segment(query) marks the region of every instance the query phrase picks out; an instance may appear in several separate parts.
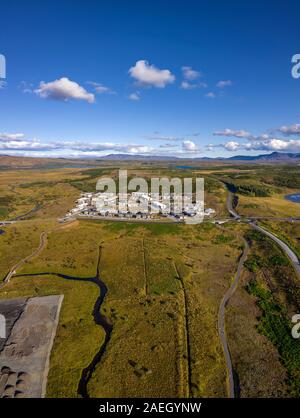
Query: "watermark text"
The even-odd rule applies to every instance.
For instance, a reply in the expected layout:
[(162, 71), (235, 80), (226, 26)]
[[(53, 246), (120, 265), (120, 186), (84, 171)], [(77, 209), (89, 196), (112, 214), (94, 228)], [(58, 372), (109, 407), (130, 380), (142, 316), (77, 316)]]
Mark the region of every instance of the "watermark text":
[(0, 79), (5, 79), (6, 77), (6, 59), (4, 55), (0, 54)]

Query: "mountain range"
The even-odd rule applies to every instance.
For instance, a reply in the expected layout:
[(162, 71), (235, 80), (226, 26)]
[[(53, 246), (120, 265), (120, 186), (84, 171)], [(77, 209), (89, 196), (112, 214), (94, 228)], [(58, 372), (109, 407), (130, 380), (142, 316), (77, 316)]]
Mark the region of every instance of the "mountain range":
[(117, 154), (109, 154), (105, 156), (97, 158), (100, 160), (138, 160), (145, 161), (143, 160), (154, 161), (170, 161), (187, 159), (195, 161), (233, 161), (274, 162), (300, 162), (300, 153), (289, 153), (273, 152), (269, 154), (262, 154), (254, 156), (239, 155), (226, 158), (227, 157), (218, 157), (214, 158), (206, 157), (188, 158), (184, 158), (172, 156), (153, 156), (139, 155)]

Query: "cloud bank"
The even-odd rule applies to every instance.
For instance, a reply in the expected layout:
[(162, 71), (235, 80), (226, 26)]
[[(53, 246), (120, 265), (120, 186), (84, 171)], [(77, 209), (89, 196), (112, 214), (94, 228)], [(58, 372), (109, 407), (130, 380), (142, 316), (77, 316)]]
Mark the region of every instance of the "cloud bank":
[[(247, 141), (245, 142), (240, 142), (232, 140), (227, 142), (214, 145), (210, 144), (209, 150), (220, 147), (230, 151), (246, 150), (247, 151), (272, 151), (295, 152), (300, 152), (300, 140), (296, 139), (277, 138), (273, 137), (266, 133), (256, 136), (245, 130), (238, 130), (226, 128), (222, 131), (215, 131), (212, 135), (217, 136), (229, 137)], [(300, 125), (295, 125), (287, 126), (283, 126), (277, 129), (277, 131), (287, 136), (300, 133)]]

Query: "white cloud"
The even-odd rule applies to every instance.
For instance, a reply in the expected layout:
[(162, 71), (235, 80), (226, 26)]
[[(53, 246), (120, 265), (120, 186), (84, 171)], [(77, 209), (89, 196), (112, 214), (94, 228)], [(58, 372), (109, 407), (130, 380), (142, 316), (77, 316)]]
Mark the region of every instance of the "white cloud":
[(82, 143), (74, 141), (63, 141), (47, 143), (44, 143), (36, 139), (31, 140), (8, 140), (5, 142), (0, 142), (0, 151), (7, 151), (5, 150), (14, 151), (51, 151), (55, 150), (58, 152), (66, 152), (69, 154), (72, 152), (80, 152), (82, 155), (90, 153), (100, 153), (105, 151), (108, 152), (117, 152), (134, 154), (139, 153), (149, 153), (155, 149), (146, 145), (136, 144), (124, 144), (109, 142)]
[(138, 92), (134, 92), (136, 93), (132, 93), (128, 96), (129, 100), (135, 101), (139, 101), (140, 99), (140, 93)]
[(209, 98), (215, 99), (214, 98), (216, 97), (215, 93), (211, 92), (208, 92), (205, 96)]
[(213, 151), (215, 147), (215, 145), (213, 144), (209, 144), (206, 146), (206, 150), (209, 151)]
[(251, 141), (247, 142), (228, 141), (228, 142), (215, 145), (211, 144), (210, 143), (208, 147), (210, 151), (215, 148), (224, 148), (228, 151), (235, 151), (239, 150), (250, 151), (267, 151), (300, 152), (300, 140), (288, 140), (277, 138), (268, 138), (266, 139), (252, 139)]
[(94, 87), (95, 92), (98, 94), (116, 94), (116, 92), (110, 88), (106, 86), (103, 85), (103, 84), (91, 81), (90, 81), (86, 83)]
[(300, 124), (293, 124), (295, 125), (285, 126), (281, 126), (278, 130), (278, 131), (287, 136), (294, 135), (300, 135)]
[(188, 154), (199, 152), (197, 145), (193, 142), (188, 140), (182, 142), (181, 146), (175, 143), (165, 143), (156, 147), (143, 144), (107, 142), (91, 142), (85, 143), (77, 141), (63, 141), (43, 142), (38, 139), (25, 139), (23, 134), (6, 134), (0, 134), (4, 141), (0, 141), (0, 153), (10, 155), (44, 157), (74, 157), (79, 158), (100, 157), (112, 153), (122, 153), (131, 155), (135, 155), (139, 154), (143, 155), (180, 156), (185, 156)]
[(36, 140), (22, 140), (24, 141), (16, 140), (11, 140), (13, 141), (1, 142), (0, 143), (0, 151), (4, 151), (8, 150), (12, 151), (16, 150), (17, 151), (47, 151), (59, 149), (61, 148), (60, 144), (50, 143), (52, 144), (41, 143), (40, 141)]
[(158, 133), (154, 133), (156, 134), (150, 135), (145, 136), (145, 139), (151, 140), (166, 141), (183, 141), (185, 138), (182, 136), (167, 136), (161, 135)]
[(178, 146), (177, 144), (165, 143), (167, 144), (162, 144), (158, 147), (166, 149), (171, 149), (171, 148), (173, 149), (178, 147)]
[(148, 86), (153, 86), (159, 88), (164, 88), (168, 84), (173, 83), (176, 77), (167, 69), (163, 70), (157, 69), (154, 65), (150, 65), (146, 60), (138, 60), (134, 66), (129, 69), (129, 73), (132, 78), (136, 79), (139, 85), (147, 87)]
[(240, 148), (240, 144), (238, 142), (232, 141), (230, 141), (225, 144), (224, 145), (225, 149), (229, 151), (235, 151)]
[(270, 136), (269, 134), (261, 134), (261, 135), (254, 137), (256, 136), (250, 136), (249, 139), (252, 140), (267, 140), (271, 137)]
[(219, 136), (233, 137), (240, 138), (245, 138), (249, 139), (253, 137), (248, 131), (242, 130), (237, 130), (226, 128), (225, 130), (221, 131), (215, 131), (212, 135)]
[(139, 153), (143, 154), (147, 154), (151, 152), (154, 149), (151, 147), (138, 145), (136, 146), (126, 146), (126, 150), (125, 152), (133, 154), (137, 154)]
[(81, 86), (77, 83), (68, 79), (67, 77), (62, 77), (62, 78), (48, 83), (40, 82), (39, 88), (35, 90), (35, 93), (41, 97), (41, 98), (58, 100), (67, 101), (71, 99), (78, 100), (83, 100), (89, 103), (95, 103), (95, 98), (94, 94), (88, 92)]
[(34, 93), (35, 89), (34, 90), (34, 85), (31, 83), (29, 83), (25, 81), (21, 81), (21, 82), (18, 87), (22, 90), (23, 93)]
[(202, 76), (202, 74), (198, 71), (192, 69), (192, 67), (188, 66), (184, 66), (180, 69), (182, 69), (183, 79), (184, 79), (181, 83), (180, 88), (186, 90), (191, 90), (201, 88), (206, 88), (207, 84), (203, 82), (195, 82), (195, 79), (196, 80)]
[(197, 144), (196, 145), (193, 141), (189, 140), (186, 140), (182, 142), (182, 146), (183, 150), (190, 152), (195, 152), (199, 151)]
[(300, 152), (300, 140), (288, 140), (273, 138), (270, 139), (262, 141), (253, 141), (249, 143), (245, 144), (244, 148), (248, 150), (254, 150), (277, 151), (281, 151)]
[(61, 148), (65, 149), (81, 151), (82, 152), (99, 152), (106, 151), (124, 153), (139, 153), (137, 152), (145, 153), (152, 152), (153, 148), (145, 145), (137, 144), (125, 144), (110, 142), (92, 142), (88, 143), (70, 142), (61, 142)]
[(22, 133), (0, 133), (0, 141), (3, 142), (14, 141), (18, 141), (23, 139), (25, 135)]
[(192, 69), (192, 67), (188, 66), (184, 66), (180, 69), (182, 69), (183, 76), (185, 80), (187, 80), (191, 81), (195, 80), (200, 77), (201, 77), (202, 74), (198, 71)]
[(189, 90), (201, 88), (206, 88), (207, 86), (207, 84), (203, 82), (199, 83), (190, 83), (187, 81), (182, 81), (180, 88), (185, 90)]
[(221, 80), (215, 85), (219, 88), (223, 88), (229, 86), (233, 85), (232, 84), (232, 81), (230, 80)]

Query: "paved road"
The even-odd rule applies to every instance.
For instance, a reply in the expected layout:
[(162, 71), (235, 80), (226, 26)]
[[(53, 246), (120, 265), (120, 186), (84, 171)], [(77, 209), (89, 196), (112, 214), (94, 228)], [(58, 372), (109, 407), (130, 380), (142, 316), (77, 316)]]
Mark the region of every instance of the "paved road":
[(235, 394), (234, 385), (233, 368), (227, 339), (225, 321), (225, 316), (226, 306), (228, 302), (235, 292), (237, 288), (240, 279), (244, 264), (246, 260), (249, 250), (249, 246), (246, 240), (243, 237), (244, 243), (244, 250), (242, 255), (239, 261), (237, 271), (234, 279), (230, 287), (225, 294), (222, 300), (219, 308), (218, 317), (218, 330), (219, 334), (225, 357), (226, 364), (228, 376), (229, 394), (229, 398), (234, 398)]
[[(300, 262), (297, 256), (287, 244), (285, 243), (275, 235), (267, 230), (256, 224), (255, 221), (261, 219), (266, 219), (286, 221), (297, 222), (299, 221), (299, 218), (283, 218), (261, 217), (246, 217), (245, 220), (247, 222), (255, 229), (266, 235), (277, 243), (290, 259), (298, 275), (300, 275)], [(241, 218), (240, 217), (237, 212), (233, 209), (232, 203), (233, 197), (233, 193), (228, 190), (227, 199), (227, 208), (229, 212), (236, 220)]]
[(235, 220), (239, 219), (243, 219), (247, 221), (258, 220), (268, 220), (281, 221), (298, 222), (300, 221), (300, 217), (282, 217), (262, 216), (245, 216), (242, 218), (236, 211), (233, 207), (233, 201), (234, 193), (227, 189), (227, 196), (226, 203), (227, 209), (228, 211)]
[(168, 224), (168, 225), (172, 224), (183, 223), (183, 221), (178, 219), (168, 218), (164, 220), (162, 219), (154, 219), (132, 218), (125, 218), (102, 216), (101, 216), (76, 215), (76, 219), (81, 220), (79, 219), (88, 220), (96, 220), (106, 222), (124, 222), (128, 223), (149, 224)]
[(233, 206), (233, 200), (234, 194), (228, 190), (227, 199), (226, 203), (228, 211), (235, 219), (239, 219), (240, 217), (234, 209)]
[(276, 236), (272, 233), (266, 230), (253, 222), (248, 223), (255, 229), (266, 235), (272, 239), (277, 243), (290, 259), (298, 275), (300, 276), (300, 264), (299, 260), (297, 256), (291, 249), (291, 248)]
[(25, 213), (18, 216), (9, 220), (10, 221), (16, 221), (21, 220), (33, 214), (42, 208), (42, 205), (38, 203), (37, 203), (35, 207)]
[(29, 261), (32, 258), (40, 253), (44, 248), (46, 243), (47, 233), (45, 231), (41, 233), (40, 238), (40, 242), (38, 248), (34, 250), (34, 252), (29, 255), (21, 260), (10, 269), (3, 282), (0, 286), (0, 288), (5, 284), (9, 282), (11, 278), (16, 272), (19, 268), (23, 266), (25, 262)]
[(256, 217), (245, 217), (253, 220), (266, 220), (281, 221), (296, 222), (300, 222), (300, 218), (296, 217), (281, 217), (263, 216), (258, 216)]

